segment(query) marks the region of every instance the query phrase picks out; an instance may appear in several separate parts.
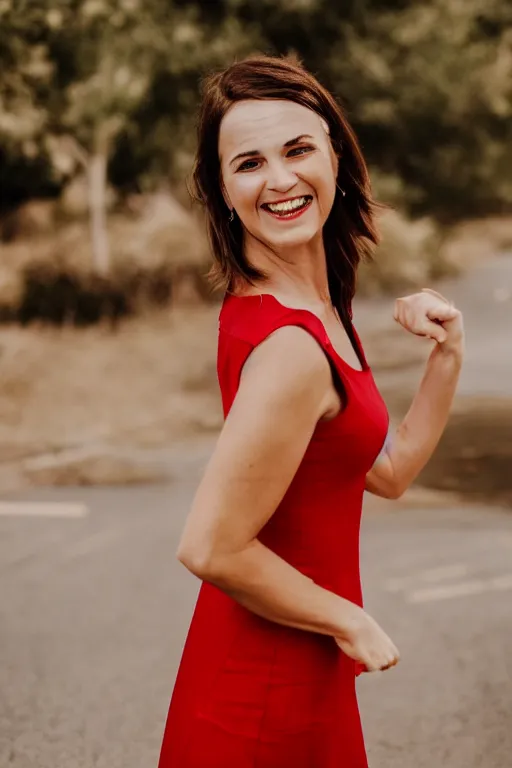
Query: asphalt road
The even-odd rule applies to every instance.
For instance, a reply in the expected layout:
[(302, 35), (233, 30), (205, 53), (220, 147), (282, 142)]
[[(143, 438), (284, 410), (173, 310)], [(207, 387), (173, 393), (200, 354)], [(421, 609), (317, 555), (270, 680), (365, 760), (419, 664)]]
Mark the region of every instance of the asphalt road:
[[(170, 695), (199, 583), (174, 558), (175, 549), (201, 467), (211, 448), (208, 443), (188, 454), (178, 445), (174, 452), (174, 481), (168, 485), (136, 488), (38, 491), (18, 497), (13, 509), (0, 503), (0, 768), (155, 768)], [(362, 567), (367, 609), (378, 619), (399, 646), (403, 658), (396, 670), (359, 678), (360, 704), (372, 768), (509, 768), (512, 764), (512, 654), (512, 517), (509, 512), (475, 507), (400, 508), (393, 504), (371, 506), (365, 513), (362, 540)], [(465, 312), (468, 335), (468, 353), (459, 393), (511, 396), (512, 257), (500, 259), (446, 287), (448, 293)], [(389, 322), (389, 302), (382, 302), (382, 328)], [(80, 502), (85, 508), (65, 508), (64, 502)], [(25, 506), (23, 498), (37, 501), (35, 509)], [(364, 327), (364, 302), (357, 309)], [(403, 384), (403, 371), (395, 373)]]
[[(445, 281), (435, 286), (463, 312), (466, 332), (466, 354), (458, 389), (458, 396), (512, 397), (512, 253), (487, 259), (458, 278)], [(355, 322), (364, 340), (379, 328), (383, 336), (382, 343), (386, 344), (386, 332), (397, 332), (397, 327), (392, 317), (393, 301), (389, 299), (363, 299), (355, 302)], [(413, 366), (410, 377), (399, 366), (396, 371), (387, 371), (377, 377), (379, 385), (389, 392), (395, 388), (401, 391), (408, 386), (415, 390), (418, 378), (417, 371)], [(430, 342), (411, 337), (410, 349)]]
[(512, 343), (511, 339), (512, 319), (512, 254), (495, 258), (479, 265), (460, 278), (445, 282), (442, 288), (446, 293), (464, 313), (467, 342), (467, 353), (458, 391), (460, 395), (477, 395), (482, 394), (512, 397)]
[[(207, 448), (187, 465), (184, 453), (174, 482), (167, 486), (137, 488), (52, 491), (32, 493), (33, 500), (53, 502), (36, 518), (19, 500), (13, 510), (0, 505), (0, 650), (0, 766), (9, 768), (155, 768), (167, 707), (198, 584), (177, 562), (173, 553)], [(360, 703), (372, 768), (478, 768), (505, 768), (511, 764), (512, 662), (509, 643), (512, 632), (512, 515), (496, 510), (473, 508), (399, 510), (386, 502), (384, 509), (367, 509), (362, 531), (363, 575), (368, 608), (394, 638), (403, 655), (396, 670), (359, 678)], [(69, 501), (85, 503), (88, 514), (76, 516), (60, 504)]]

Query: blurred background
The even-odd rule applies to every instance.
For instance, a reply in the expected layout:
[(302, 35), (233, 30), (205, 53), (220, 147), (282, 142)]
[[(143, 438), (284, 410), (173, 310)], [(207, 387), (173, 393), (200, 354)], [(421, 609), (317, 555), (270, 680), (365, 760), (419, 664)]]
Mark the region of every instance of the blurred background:
[(402, 417), (420, 380), (429, 347), (397, 328), (392, 319), (393, 297), (426, 285), (436, 286), (465, 311), (468, 355), (451, 420), (434, 457), (414, 488), (397, 503), (367, 499), (362, 550), (367, 604), (402, 649), (404, 660), (394, 673), (360, 679), (361, 705), (373, 767), (509, 766), (512, 664), (507, 655), (512, 619), (509, 605), (512, 587), (512, 250), (512, 6), (505, 0), (147, 0), (0, 0), (0, 563), (4, 586), (0, 606), (3, 665), (0, 674), (0, 764), (22, 768), (156, 765), (167, 704), (198, 585), (173, 557), (196, 482), (222, 424), (215, 365), (219, 297), (205, 279), (210, 263), (201, 212), (192, 206), (186, 187), (193, 157), (201, 76), (253, 52), (295, 53), (342, 102), (361, 142), (377, 198), (390, 206), (380, 217), (382, 240), (373, 263), (362, 267), (354, 317), (395, 424)]

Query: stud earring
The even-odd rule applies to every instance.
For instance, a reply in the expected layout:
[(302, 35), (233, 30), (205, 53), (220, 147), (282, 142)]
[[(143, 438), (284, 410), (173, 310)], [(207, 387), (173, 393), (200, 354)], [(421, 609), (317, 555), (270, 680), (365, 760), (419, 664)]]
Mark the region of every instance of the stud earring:
[(234, 220), (234, 209), (231, 209), (229, 219), (228, 219), (231, 224)]

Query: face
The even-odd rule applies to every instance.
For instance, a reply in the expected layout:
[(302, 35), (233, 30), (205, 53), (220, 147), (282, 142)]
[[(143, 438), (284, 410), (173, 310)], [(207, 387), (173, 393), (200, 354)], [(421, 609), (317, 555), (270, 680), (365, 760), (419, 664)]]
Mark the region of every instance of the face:
[(276, 249), (299, 246), (307, 243), (320, 234), (332, 207), (336, 191), (337, 161), (327, 131), (327, 125), (318, 114), (303, 106), (286, 100), (246, 100), (235, 104), (225, 116), (220, 126), (219, 151), (224, 196), (229, 209), (234, 208), (248, 234)]

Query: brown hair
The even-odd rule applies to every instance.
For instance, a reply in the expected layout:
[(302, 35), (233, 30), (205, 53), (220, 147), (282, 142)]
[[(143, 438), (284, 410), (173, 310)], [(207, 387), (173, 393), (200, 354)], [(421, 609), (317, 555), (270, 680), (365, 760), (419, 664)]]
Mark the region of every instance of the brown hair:
[(293, 57), (255, 56), (233, 64), (224, 71), (207, 77), (204, 83), (198, 130), (198, 145), (193, 176), (194, 196), (206, 209), (208, 234), (215, 261), (210, 276), (217, 285), (229, 291), (238, 277), (250, 283), (267, 277), (248, 262), (243, 250), (243, 227), (238, 217), (229, 222), (230, 212), (222, 195), (218, 140), (221, 121), (230, 107), (238, 101), (250, 99), (281, 99), (293, 101), (314, 111), (327, 122), (334, 151), (340, 158), (335, 199), (323, 231), (331, 298), (345, 326), (350, 326), (351, 305), (355, 290), (357, 268), (362, 258), (371, 254), (371, 244), (379, 242), (374, 220), (375, 204), (372, 200), (368, 172), (356, 137), (334, 97)]

